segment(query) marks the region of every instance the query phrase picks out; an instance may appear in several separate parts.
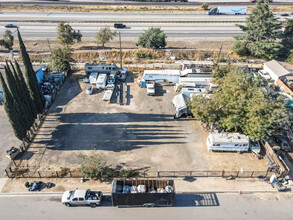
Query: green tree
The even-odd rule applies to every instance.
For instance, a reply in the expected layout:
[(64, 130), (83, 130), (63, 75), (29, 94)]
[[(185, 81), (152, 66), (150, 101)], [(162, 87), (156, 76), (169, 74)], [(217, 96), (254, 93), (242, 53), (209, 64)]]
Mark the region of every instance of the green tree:
[(64, 47), (62, 48), (60, 47), (53, 51), (51, 59), (50, 68), (57, 71), (67, 71), (71, 69), (70, 63), (74, 61), (74, 60), (72, 57), (72, 49), (69, 47)]
[(214, 125), (219, 129), (226, 131), (241, 132), (249, 136), (253, 139), (260, 139), (271, 135), (276, 132), (277, 125), (281, 122), (290, 122), (292, 115), (286, 108), (285, 103), (280, 99), (276, 99), (269, 94), (263, 91), (258, 80), (255, 80), (251, 74), (246, 73), (242, 70), (235, 67), (229, 67), (227, 73), (227, 67), (223, 71), (220, 67), (214, 71), (224, 72), (226, 74), (218, 73), (215, 74), (219, 76), (217, 80), (218, 88), (211, 99), (206, 99), (199, 96), (193, 98), (189, 105), (195, 117), (196, 118), (209, 126)]
[(202, 9), (207, 10), (209, 9), (209, 5), (207, 3), (203, 3), (201, 6)]
[(27, 52), (19, 31), (19, 29), (17, 29), (18, 34), (18, 38), (20, 47), (20, 51), (24, 67), (25, 67), (25, 71), (26, 81), (27, 84), (29, 89), (30, 95), (34, 103), (37, 113), (42, 113), (45, 105), (45, 100), (37, 81), (36, 75), (31, 63), (30, 58)]
[(97, 42), (100, 46), (101, 44), (104, 50), (104, 45), (109, 42), (109, 41), (113, 39), (113, 37), (117, 36), (117, 32), (115, 31), (111, 31), (109, 27), (108, 26), (104, 26), (106, 27), (100, 29), (97, 33), (96, 36)]
[(11, 32), (10, 30), (6, 30), (3, 36), (3, 39), (0, 40), (0, 46), (4, 46), (6, 49), (11, 50), (12, 50), (12, 47), (14, 43), (14, 37)]
[(269, 7), (269, 1), (265, 0), (263, 4), (258, 0), (256, 4), (252, 9), (252, 14), (247, 17), (245, 21), (245, 25), (236, 24), (244, 33), (244, 35), (235, 36), (236, 41), (234, 47), (234, 51), (240, 55), (246, 54), (247, 51), (251, 55), (262, 58), (269, 59), (278, 58), (283, 46), (279, 40), (280, 36), (281, 38), (280, 31), (281, 25), (274, 16)]
[(23, 125), (23, 127), (27, 130), (29, 130), (33, 123), (33, 119), (31, 118), (29, 114), (26, 106), (24, 101), (21, 96), (18, 85), (18, 81), (15, 78), (6, 60), (6, 65), (4, 66), (5, 70), (6, 77), (9, 87), (11, 94), (14, 100), (14, 103), (16, 108), (19, 112), (19, 117), (20, 121)]
[(24, 140), (26, 137), (26, 130), (23, 126), (19, 117), (19, 113), (16, 106), (13, 98), (4, 80), (2, 73), (0, 71), (0, 79), (3, 90), (4, 96), (4, 108), (8, 117), (10, 123), (12, 127), (14, 133), (16, 137), (20, 140)]
[(152, 27), (147, 30), (140, 36), (136, 45), (139, 46), (141, 46), (145, 48), (152, 48), (154, 49), (165, 48), (167, 44), (166, 45), (166, 40), (167, 36), (165, 35), (164, 31), (161, 30), (161, 28), (156, 28)]
[(107, 170), (107, 168), (106, 163), (104, 159), (100, 154), (94, 153), (88, 156), (83, 154), (81, 154), (79, 155), (79, 159), (80, 157), (82, 161), (79, 171), (84, 177), (89, 178), (101, 178), (103, 174), (105, 174)]
[(291, 51), (293, 51), (293, 19), (286, 19), (286, 21), (284, 22), (282, 30), (283, 30), (282, 37), (282, 42), (283, 48), (282, 57), (287, 58), (289, 58), (291, 54)]
[(63, 22), (59, 24), (57, 29), (58, 33), (58, 38), (57, 36), (59, 43), (63, 46), (67, 46), (72, 45), (76, 42), (80, 42), (81, 41), (82, 35), (79, 30), (77, 31), (74, 30), (70, 25)]
[(35, 107), (35, 106), (31, 97), (29, 93), (29, 90), (23, 76), (23, 74), (21, 70), (17, 61), (15, 60), (14, 59), (14, 63), (16, 70), (16, 72), (15, 79), (16, 77), (19, 83), (20, 92), (22, 95), (22, 99), (26, 104), (29, 108), (30, 109), (29, 111), (31, 115), (32, 118), (36, 119), (37, 117), (37, 113)]

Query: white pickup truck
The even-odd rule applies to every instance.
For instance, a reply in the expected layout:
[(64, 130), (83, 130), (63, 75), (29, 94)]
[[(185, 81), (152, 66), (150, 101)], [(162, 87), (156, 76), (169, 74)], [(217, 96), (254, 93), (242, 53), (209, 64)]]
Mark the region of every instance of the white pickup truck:
[(98, 191), (82, 190), (77, 189), (73, 191), (67, 191), (63, 193), (62, 199), (62, 203), (66, 206), (74, 206), (85, 205), (89, 205), (92, 207), (94, 207), (101, 204), (102, 196), (102, 192), (100, 191)]
[(150, 95), (151, 96), (155, 95), (155, 82), (151, 81), (147, 81), (149, 82), (146, 82), (147, 91), (147, 95)]

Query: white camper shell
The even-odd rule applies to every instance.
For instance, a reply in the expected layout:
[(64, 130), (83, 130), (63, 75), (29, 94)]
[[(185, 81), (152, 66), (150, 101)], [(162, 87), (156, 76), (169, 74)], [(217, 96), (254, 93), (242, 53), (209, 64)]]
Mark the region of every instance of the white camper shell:
[(180, 94), (176, 95), (173, 99), (172, 102), (174, 105), (176, 109), (176, 115), (175, 113), (176, 118), (180, 118), (182, 115), (187, 114), (187, 108), (184, 98), (182, 94)]
[(207, 144), (208, 150), (217, 151), (229, 151), (244, 152), (248, 151), (249, 147), (249, 138), (245, 135), (244, 135), (237, 133), (210, 133), (208, 136), (206, 144)]
[(98, 75), (98, 73), (94, 72), (96, 73), (91, 73), (89, 77), (89, 80), (90, 84), (96, 84)]
[(106, 86), (107, 78), (107, 74), (99, 74), (96, 85), (97, 89), (104, 89)]

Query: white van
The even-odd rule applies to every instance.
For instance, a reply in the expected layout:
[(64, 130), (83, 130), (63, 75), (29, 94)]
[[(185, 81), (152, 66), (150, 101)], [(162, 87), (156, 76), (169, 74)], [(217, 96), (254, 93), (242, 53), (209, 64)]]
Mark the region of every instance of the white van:
[(207, 144), (208, 150), (217, 151), (229, 151), (244, 152), (249, 150), (249, 138), (245, 135), (237, 133), (210, 133), (208, 136), (206, 144)]
[(107, 74), (99, 74), (96, 84), (97, 89), (104, 89), (106, 86), (107, 78)]

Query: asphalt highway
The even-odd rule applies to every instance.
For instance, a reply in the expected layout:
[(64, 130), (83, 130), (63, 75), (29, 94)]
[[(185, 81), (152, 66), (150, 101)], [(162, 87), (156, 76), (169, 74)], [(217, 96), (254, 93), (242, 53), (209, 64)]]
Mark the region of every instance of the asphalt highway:
[[(137, 37), (146, 30), (150, 27), (160, 27), (166, 34), (168, 38), (203, 38), (230, 38), (235, 35), (242, 33), (240, 29), (233, 24), (187, 24), (173, 23), (169, 24), (155, 23), (144, 23), (140, 24), (134, 23), (127, 23), (127, 28), (123, 29), (114, 29), (113, 23), (99, 23), (95, 24), (89, 23), (82, 24), (72, 24), (72, 27), (76, 30), (80, 30), (84, 38), (89, 38), (86, 40), (93, 40), (98, 30), (106, 25), (107, 25), (113, 30), (119, 30), (123, 38)], [(57, 34), (57, 23), (36, 24), (24, 23), (16, 23), (19, 25), (21, 34), (24, 39), (52, 39), (56, 38)], [(6, 29), (3, 24), (0, 23), (0, 36), (3, 35)], [(12, 28), (11, 30), (15, 32)]]

